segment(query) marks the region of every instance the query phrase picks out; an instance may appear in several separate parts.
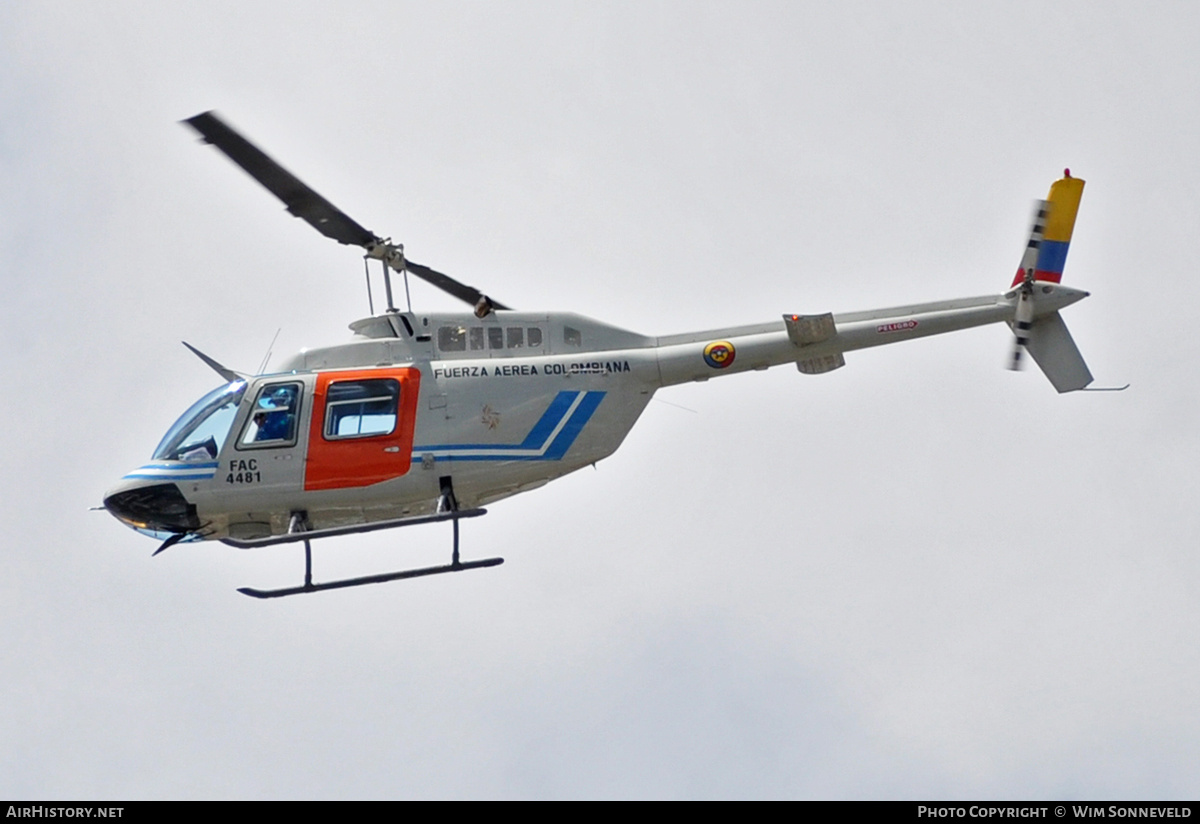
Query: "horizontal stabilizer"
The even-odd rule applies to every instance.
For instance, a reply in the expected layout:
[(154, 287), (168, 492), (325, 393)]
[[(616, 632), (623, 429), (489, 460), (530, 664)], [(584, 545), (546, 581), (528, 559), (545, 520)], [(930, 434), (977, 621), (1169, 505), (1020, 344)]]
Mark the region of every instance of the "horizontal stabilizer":
[(1094, 379), (1059, 313), (1055, 312), (1035, 320), (1029, 333), (1026, 349), (1059, 393), (1083, 389)]

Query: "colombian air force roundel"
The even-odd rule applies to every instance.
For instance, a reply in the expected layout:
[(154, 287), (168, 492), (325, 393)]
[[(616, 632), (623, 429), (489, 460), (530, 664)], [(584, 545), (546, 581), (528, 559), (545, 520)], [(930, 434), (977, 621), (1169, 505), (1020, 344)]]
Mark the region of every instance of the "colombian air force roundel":
[(709, 366), (715, 369), (723, 369), (729, 367), (735, 360), (735, 349), (732, 343), (728, 341), (715, 341), (707, 345), (703, 351), (704, 360)]

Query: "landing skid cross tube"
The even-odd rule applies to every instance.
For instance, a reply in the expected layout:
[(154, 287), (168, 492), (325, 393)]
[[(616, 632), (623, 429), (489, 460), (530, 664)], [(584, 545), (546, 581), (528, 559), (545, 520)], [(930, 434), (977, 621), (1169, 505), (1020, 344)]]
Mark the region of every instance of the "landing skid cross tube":
[[(486, 514), (484, 509), (442, 511), (435, 515), (380, 522), (375, 524), (310, 531), (304, 531), (300, 526), (302, 519), (294, 517), (288, 534), (269, 538), (245, 541), (226, 539), (227, 544), (247, 548), (303, 541), (305, 548), (305, 580), (302, 586), (270, 590), (264, 590), (248, 587), (238, 588), (239, 592), (255, 598), (266, 599), (427, 576), (501, 565), (505, 559), (497, 557), (462, 563), (459, 556), (459, 519)], [(436, 522), (451, 520), (453, 528), (452, 560), (449, 565), (413, 569), (313, 584), (312, 576), (311, 539)]]

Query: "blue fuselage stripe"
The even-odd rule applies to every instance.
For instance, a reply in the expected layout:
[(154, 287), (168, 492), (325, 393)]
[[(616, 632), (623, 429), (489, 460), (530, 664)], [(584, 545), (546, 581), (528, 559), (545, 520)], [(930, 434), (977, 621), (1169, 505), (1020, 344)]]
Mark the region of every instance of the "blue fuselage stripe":
[(573, 413), (565, 426), (554, 440), (545, 454), (544, 459), (549, 460), (561, 460), (598, 407), (604, 396), (604, 392), (589, 392)]
[[(413, 447), (414, 460), (420, 460), (422, 453), (433, 453), (436, 459), (454, 461), (561, 460), (592, 416), (607, 393), (600, 391), (561, 391), (554, 397), (546, 410), (520, 444), (444, 444)], [(571, 416), (563, 422), (569, 411)], [(548, 442), (553, 435), (553, 442)]]
[(579, 393), (575, 392), (564, 391), (558, 393), (551, 402), (547, 410), (534, 426), (519, 448), (526, 449), (537, 449), (541, 447), (567, 412)]

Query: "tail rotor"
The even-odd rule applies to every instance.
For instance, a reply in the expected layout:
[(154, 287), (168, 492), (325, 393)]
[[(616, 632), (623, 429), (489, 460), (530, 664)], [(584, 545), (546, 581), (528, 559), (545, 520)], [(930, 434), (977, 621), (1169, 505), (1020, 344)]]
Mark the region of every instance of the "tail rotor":
[(1008, 368), (1013, 371), (1020, 371), (1023, 366), (1022, 354), (1028, 344), (1034, 314), (1032, 287), (1032, 282), (1027, 280), (1021, 287), (1018, 295), (1013, 325), (1014, 339), (1010, 363)]
[(1013, 324), (1014, 341), (1008, 369), (1019, 372), (1023, 365), (1022, 354), (1028, 344), (1034, 314), (1033, 297), (1033, 285), (1038, 258), (1045, 234), (1046, 222), (1050, 212), (1051, 205), (1049, 201), (1036, 201), (1029, 239), (1018, 271), (1013, 284), (1021, 286), (1018, 293)]

